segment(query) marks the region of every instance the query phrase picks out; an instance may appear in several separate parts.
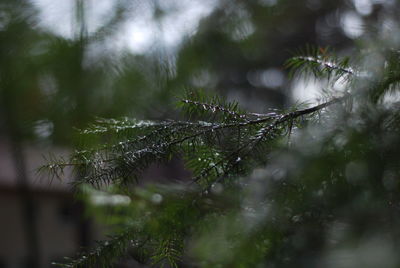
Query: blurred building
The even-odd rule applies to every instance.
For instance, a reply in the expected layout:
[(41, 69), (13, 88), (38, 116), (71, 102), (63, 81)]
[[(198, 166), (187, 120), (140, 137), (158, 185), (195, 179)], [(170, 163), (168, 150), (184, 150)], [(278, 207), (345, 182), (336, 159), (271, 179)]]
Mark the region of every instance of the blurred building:
[[(10, 144), (4, 141), (0, 141), (0, 213), (1, 217), (0, 226), (0, 268), (10, 268), (35, 267), (35, 262), (39, 262), (39, 267), (51, 267), (51, 261), (62, 261), (64, 256), (72, 256), (82, 247), (88, 246), (94, 239), (100, 237), (99, 228), (83, 218), (83, 205), (75, 200), (67, 181), (63, 182), (56, 180), (51, 182), (49, 178), (37, 176), (37, 168), (45, 162), (43, 155), (43, 149), (29, 146), (24, 148), (22, 155), (25, 160), (26, 178), (27, 185), (21, 185), (20, 170), (16, 166), (16, 162)], [(34, 245), (36, 252), (31, 252)], [(57, 153), (62, 152), (58, 149)]]
[[(69, 153), (65, 150), (27, 145), (22, 146), (21, 154), (17, 156), (13, 150), (13, 146), (4, 139), (0, 139), (0, 213), (1, 217), (0, 226), (0, 268), (27, 268), (38, 267), (42, 268), (53, 267), (52, 262), (63, 262), (65, 256), (72, 257), (83, 248), (94, 246), (96, 240), (101, 240), (105, 238), (105, 226), (88, 219), (84, 212), (84, 204), (77, 199), (72, 190), (70, 184), (74, 179), (73, 175), (66, 172), (62, 181), (56, 178), (52, 180), (48, 175), (38, 173), (38, 168), (47, 162), (44, 156), (50, 153), (59, 157)], [(164, 183), (173, 180), (181, 180), (191, 176), (184, 168), (182, 161), (174, 158), (168, 165), (153, 165), (146, 171), (140, 184), (144, 184), (152, 182)], [(126, 258), (115, 267), (146, 267), (131, 258)], [(25, 182), (20, 178), (26, 174)]]

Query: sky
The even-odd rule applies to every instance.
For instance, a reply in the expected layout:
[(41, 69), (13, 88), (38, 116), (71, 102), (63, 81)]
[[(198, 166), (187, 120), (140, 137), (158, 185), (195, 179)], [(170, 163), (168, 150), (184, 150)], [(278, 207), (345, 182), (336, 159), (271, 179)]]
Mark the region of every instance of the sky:
[[(142, 54), (152, 50), (155, 44), (169, 50), (173, 50), (177, 48), (185, 37), (194, 34), (196, 30), (200, 20), (210, 14), (213, 10), (218, 0), (185, 0), (137, 1), (131, 1), (128, 7), (127, 18), (115, 34), (111, 45), (117, 49), (129, 49), (131, 53)], [(75, 5), (78, 0), (31, 0), (39, 11), (40, 20), (39, 26), (53, 33), (68, 39), (74, 37), (76, 29), (75, 25)], [(113, 0), (84, 0), (86, 7), (86, 23), (89, 34), (94, 32), (100, 28), (111, 16), (110, 12), (112, 12), (119, 1)], [(157, 20), (154, 19), (155, 10), (157, 1), (160, 9), (164, 11), (162, 16)]]

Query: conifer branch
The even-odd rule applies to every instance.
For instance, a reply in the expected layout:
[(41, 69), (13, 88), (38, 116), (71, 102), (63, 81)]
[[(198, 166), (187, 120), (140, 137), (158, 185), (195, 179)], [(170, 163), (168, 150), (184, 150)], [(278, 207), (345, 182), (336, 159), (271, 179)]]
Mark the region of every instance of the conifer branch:
[(310, 74), (316, 77), (326, 77), (330, 80), (331, 78), (336, 79), (343, 78), (347, 80), (354, 77), (358, 77), (359, 73), (349, 64), (351, 58), (345, 57), (340, 59), (333, 55), (328, 55), (328, 49), (324, 49), (310, 46), (306, 46), (305, 50), (300, 50), (296, 53), (297, 55), (291, 58), (286, 62), (285, 67), (291, 69), (289, 74), (300, 73), (306, 76)]
[[(193, 178), (192, 177), (192, 182), (198, 182), (202, 178), (208, 175), (211, 170), (226, 162), (235, 158), (230, 168), (226, 169), (224, 175), (230, 172), (233, 167), (237, 165), (240, 161), (244, 160), (247, 155), (252, 152), (255, 148), (272, 130), (276, 128), (280, 125), (289, 121), (291, 122), (297, 118), (302, 116), (311, 114), (317, 112), (334, 104), (336, 104), (346, 100), (352, 96), (350, 95), (343, 96), (345, 97), (336, 98), (318, 105), (308, 108), (287, 113), (279, 116), (280, 117), (266, 127), (260, 129), (256, 135), (252, 137), (245, 143), (227, 156), (219, 161), (213, 165), (201, 171), (199, 175)], [(242, 126), (248, 124), (258, 124), (263, 123), (270, 120), (263, 118), (259, 118), (261, 119), (254, 120), (239, 124)], [(219, 176), (217, 180), (211, 183), (220, 182), (223, 176)], [(208, 184), (205, 191), (208, 191), (213, 184)], [(246, 152), (241, 155), (242, 150)]]
[(212, 112), (213, 113), (218, 112), (222, 112), (232, 116), (235, 118), (245, 118), (245, 115), (229, 109), (220, 105), (206, 103), (204, 102), (200, 102), (187, 99), (183, 99), (185, 100), (182, 100), (183, 103), (198, 106), (204, 109), (204, 110), (208, 110)]
[[(215, 163), (211, 163), (208, 167), (202, 169), (192, 180), (197, 183), (201, 178), (209, 175), (210, 171), (219, 169), (226, 170), (244, 150), (251, 151), (266, 137), (271, 134), (272, 130), (276, 129), (281, 125), (296, 118), (313, 113), (343, 100), (347, 97), (337, 98), (319, 105), (309, 108), (295, 111), (280, 115), (276, 114), (240, 121), (222, 123), (167, 121), (149, 123), (142, 127), (146, 133), (146, 128), (151, 128), (148, 134), (138, 138), (113, 145), (87, 151), (77, 151), (73, 156), (69, 162), (64, 160), (52, 162), (42, 168), (47, 169), (56, 173), (59, 178), (64, 168), (71, 167), (76, 170), (80, 170), (80, 174), (86, 174), (73, 183), (75, 187), (83, 183), (88, 183), (96, 186), (107, 185), (113, 183), (129, 183), (129, 178), (137, 179), (142, 171), (152, 163), (167, 160), (169, 156), (180, 152), (180, 146), (189, 141), (193, 141), (197, 139), (203, 140), (206, 136), (212, 135), (213, 139), (218, 139), (217, 133), (227, 130), (240, 131), (240, 129), (247, 129), (254, 126), (258, 132), (253, 136), (245, 137), (240, 147), (232, 150), (229, 154), (223, 157)], [(145, 143), (145, 139), (149, 139), (150, 143)], [(159, 127), (154, 129), (154, 125)], [(267, 126), (261, 126), (267, 123)]]
[(300, 66), (302, 64), (310, 63), (313, 67), (317, 66), (321, 67), (326, 70), (335, 71), (346, 74), (352, 75), (356, 75), (356, 73), (353, 68), (347, 66), (347, 61), (339, 62), (336, 61), (338, 60), (330, 59), (332, 60), (321, 58), (323, 57), (303, 56), (298, 56), (290, 59), (287, 66), (289, 67), (292, 65), (296, 65), (296, 67)]
[(73, 258), (65, 258), (66, 263), (53, 263), (53, 265), (66, 268), (75, 268), (98, 267), (113, 267), (114, 262), (120, 257), (126, 254), (127, 248), (135, 248), (140, 249), (146, 241), (146, 240), (140, 242), (132, 238), (133, 234), (132, 230), (127, 230), (117, 235), (109, 237), (109, 240), (100, 242), (98, 244), (95, 248), (89, 251), (80, 253), (77, 257)]

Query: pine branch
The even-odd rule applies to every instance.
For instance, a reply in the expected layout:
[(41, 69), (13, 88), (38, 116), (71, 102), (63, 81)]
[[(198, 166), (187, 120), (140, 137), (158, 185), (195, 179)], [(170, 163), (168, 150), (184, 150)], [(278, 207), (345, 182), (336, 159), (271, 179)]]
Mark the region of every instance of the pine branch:
[[(144, 132), (149, 131), (147, 135), (138, 138), (131, 141), (121, 142), (116, 145), (108, 146), (90, 151), (79, 151), (75, 153), (69, 163), (63, 159), (50, 163), (44, 167), (60, 176), (65, 167), (72, 167), (84, 176), (78, 179), (73, 185), (77, 186), (83, 183), (88, 183), (98, 187), (112, 183), (123, 184), (129, 183), (132, 179), (136, 180), (144, 169), (153, 163), (168, 160), (170, 156), (182, 152), (183, 147), (187, 146), (192, 147), (196, 150), (194, 145), (187, 144), (190, 140), (192, 144), (198, 138), (202, 143), (206, 137), (212, 138), (214, 144), (218, 144), (218, 133), (228, 130), (236, 132), (242, 129), (248, 130), (252, 126), (257, 133), (252, 136), (246, 135), (242, 137), (241, 146), (233, 150), (215, 163), (210, 163), (208, 167), (202, 169), (192, 181), (196, 182), (208, 175), (213, 170), (219, 173), (219, 169), (226, 170), (244, 150), (252, 151), (261, 141), (281, 125), (298, 117), (313, 113), (342, 100), (348, 97), (342, 97), (329, 101), (311, 108), (296, 111), (280, 115), (267, 116), (254, 119), (224, 123), (190, 122), (171, 121), (148, 123), (141, 127)], [(151, 143), (144, 143), (144, 139), (149, 139)], [(154, 130), (155, 125), (159, 127)]]
[(65, 258), (67, 263), (53, 263), (53, 265), (66, 268), (75, 268), (98, 267), (113, 267), (114, 262), (120, 257), (126, 254), (126, 252), (130, 247), (134, 248), (138, 248), (138, 245), (143, 246), (143, 243), (146, 243), (146, 240), (142, 241), (138, 241), (132, 238), (133, 234), (133, 230), (129, 230), (119, 234), (115, 236), (110, 237), (107, 241), (98, 242), (98, 245), (93, 249), (87, 252), (80, 253), (76, 258)]
[[(189, 122), (173, 121), (149, 122), (140, 126), (135, 138), (89, 150), (77, 151), (72, 157), (69, 162), (65, 160), (48, 164), (47, 168), (59, 171), (66, 167), (73, 167), (78, 174), (84, 175), (75, 182), (75, 187), (85, 182), (99, 188), (103, 185), (114, 184), (119, 186), (131, 183), (131, 178), (135, 179), (139, 177), (142, 171), (152, 163), (169, 160), (172, 155), (183, 154), (190, 155), (189, 149), (202, 157), (193, 157), (192, 167), (196, 174), (191, 178), (191, 182), (200, 185), (192, 199), (193, 202), (201, 200), (215, 183), (225, 183), (226, 178), (235, 178), (241, 171), (234, 171), (244, 161), (258, 161), (254, 155), (256, 151), (267, 143), (282, 135), (293, 121), (304, 116), (309, 116), (332, 105), (343, 101), (352, 96), (346, 95), (309, 108), (297, 110), (281, 114), (274, 113), (254, 118), (232, 117), (238, 115), (222, 108), (218, 109), (223, 113), (227, 113), (234, 119), (227, 119), (221, 122)], [(113, 237), (108, 241), (100, 243), (98, 247), (71, 260), (66, 264), (59, 264), (59, 266), (71, 268), (88, 267), (110, 267), (116, 258), (125, 254), (128, 248), (144, 244), (140, 239), (132, 240), (133, 235), (137, 237), (141, 233), (129, 231)], [(152, 240), (157, 246), (150, 246), (154, 252), (152, 259), (154, 263), (162, 263), (166, 261), (176, 268), (183, 253), (182, 243), (183, 237), (163, 235)], [(111, 121), (101, 121), (105, 128), (90, 127), (96, 129), (88, 134), (101, 135), (112, 129), (120, 129), (121, 125)], [(160, 219), (155, 218), (149, 221), (161, 224), (172, 224), (167, 211)], [(130, 124), (128, 127), (122, 127), (122, 131), (133, 128)], [(214, 105), (205, 107), (210, 110)], [(209, 143), (213, 149), (207, 149)], [(199, 148), (206, 148), (203, 152)], [(219, 135), (223, 136), (221, 140)]]
[(315, 77), (327, 77), (330, 81), (330, 79), (337, 80), (340, 78), (347, 80), (355, 77), (359, 77), (359, 72), (355, 70), (355, 68), (350, 66), (350, 57), (345, 57), (340, 59), (333, 55), (328, 55), (328, 49), (324, 49), (315, 47), (307, 46), (305, 50), (306, 51), (300, 50), (296, 53), (297, 55), (291, 58), (285, 63), (285, 67), (290, 69), (290, 74), (292, 75), (295, 73), (300, 73), (306, 76), (311, 75)]
[(237, 112), (228, 108), (224, 107), (220, 105), (212, 104), (185, 99), (186, 100), (182, 100), (183, 103), (188, 104), (189, 104), (200, 107), (207, 111), (211, 111), (213, 113), (218, 112), (222, 112), (232, 116), (233, 117), (237, 119), (241, 118), (245, 118), (245, 115)]
[(331, 72), (334, 71), (345, 74), (353, 75), (357, 75), (354, 69), (348, 66), (347, 59), (341, 61), (341, 62), (335, 59), (325, 59), (319, 56), (315, 57), (311, 56), (297, 56), (290, 59), (287, 63), (287, 67), (300, 67), (307, 64), (314, 68), (319, 66), (318, 72), (324, 73), (327, 70)]
[[(252, 137), (244, 144), (231, 153), (223, 159), (220, 160), (212, 166), (202, 170), (198, 176), (192, 178), (192, 182), (197, 182), (201, 179), (209, 175), (210, 171), (214, 169), (225, 162), (229, 162), (233, 163), (231, 167), (225, 168), (225, 172), (221, 176), (211, 183), (208, 183), (206, 190), (207, 192), (209, 190), (213, 183), (219, 182), (241, 161), (245, 159), (266, 136), (270, 134), (272, 130), (278, 127), (278, 126), (287, 122), (292, 121), (299, 117), (306, 115), (312, 114), (330, 106), (339, 103), (353, 97), (350, 95), (343, 96), (345, 97), (336, 98), (310, 108), (295, 111), (287, 113), (282, 115), (277, 119), (265, 128), (261, 128), (256, 135)], [(241, 124), (257, 124), (264, 123), (266, 119), (264, 118), (251, 121)], [(246, 152), (242, 154), (242, 151), (246, 151)]]

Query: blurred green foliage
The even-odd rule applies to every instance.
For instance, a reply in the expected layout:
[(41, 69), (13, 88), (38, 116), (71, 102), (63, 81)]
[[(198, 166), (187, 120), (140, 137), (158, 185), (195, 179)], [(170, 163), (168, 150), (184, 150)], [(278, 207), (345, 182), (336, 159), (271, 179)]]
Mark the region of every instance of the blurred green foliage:
[[(10, 120), (24, 137), (69, 144), (73, 141), (74, 127), (82, 128), (96, 117), (110, 117), (127, 116), (161, 118), (177, 116), (173, 110), (177, 95), (187, 88), (205, 88), (218, 91), (230, 99), (240, 99), (244, 107), (259, 111), (268, 107), (281, 108), (290, 103), (288, 96), (290, 92), (285, 88), (286, 82), (282, 81), (277, 88), (269, 88), (258, 75), (271, 67), (284, 72), (281, 67), (292, 51), (305, 43), (342, 48), (352, 43), (340, 29), (339, 18), (335, 18), (336, 24), (328, 35), (318, 33), (315, 24), (337, 10), (350, 7), (340, 1), (327, 1), (323, 4), (316, 1), (257, 1), (219, 1), (207, 4), (212, 6), (212, 12), (200, 21), (196, 32), (171, 48), (161, 41), (138, 53), (130, 51), (128, 47), (119, 45), (117, 35), (130, 20), (143, 18), (135, 10), (149, 12), (155, 23), (159, 23), (162, 31), (163, 24), (179, 5), (173, 1), (162, 3), (155, 1), (147, 5), (134, 1), (116, 1), (102, 21), (96, 21), (97, 28), (91, 27), (90, 11), (102, 8), (85, 1), (75, 0), (66, 1), (72, 9), (57, 12), (70, 14), (70, 19), (57, 21), (46, 27), (42, 23), (47, 13), (57, 11), (54, 5), (48, 4), (48, 12), (42, 12), (46, 5), (38, 5), (39, 1), (9, 1), (3, 0), (1, 4), (2, 14), (1, 46), (2, 94), (4, 120)], [(67, 36), (56, 28), (57, 24), (72, 24), (71, 34)], [(188, 35), (176, 29), (175, 35)], [(184, 19), (191, 21), (190, 14)]]

